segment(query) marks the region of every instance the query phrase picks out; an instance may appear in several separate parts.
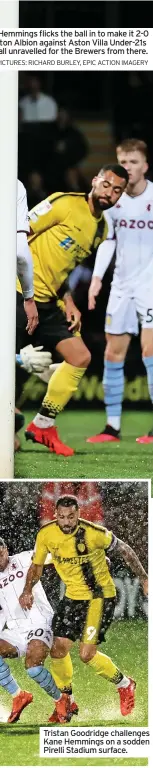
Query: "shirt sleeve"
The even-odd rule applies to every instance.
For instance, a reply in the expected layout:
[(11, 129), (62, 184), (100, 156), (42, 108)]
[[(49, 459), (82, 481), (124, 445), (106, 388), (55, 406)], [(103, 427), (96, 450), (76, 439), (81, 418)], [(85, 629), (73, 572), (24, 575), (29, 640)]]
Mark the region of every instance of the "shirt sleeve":
[(2, 610), (0, 606), (0, 631), (2, 631), (5, 625), (6, 621), (5, 612), (4, 614), (3, 608)]
[(61, 200), (60, 198), (56, 199), (52, 202), (48, 198), (43, 201), (30, 211), (29, 215), (31, 220), (29, 221), (30, 227), (30, 233), (32, 236), (32, 233), (38, 235), (62, 221), (64, 217), (64, 213), (62, 216), (62, 211)]
[(29, 246), (28, 247), (27, 235), (24, 230), (17, 233), (17, 275), (20, 282), (24, 299), (28, 299), (33, 297), (34, 293), (33, 280), (33, 265), (32, 258)]
[(113, 532), (103, 527), (101, 527), (101, 531), (99, 528), (96, 535), (96, 546), (103, 549), (107, 552), (110, 553), (115, 547), (117, 543), (117, 539)]
[(98, 248), (97, 251), (94, 268), (93, 273), (93, 277), (99, 277), (101, 280), (111, 261), (115, 248), (115, 223), (113, 217), (110, 212), (105, 213), (105, 217), (107, 226), (107, 231), (106, 238), (103, 237), (104, 242), (101, 243)]
[(46, 543), (45, 538), (44, 531), (40, 530), (38, 534), (36, 539), (34, 551), (32, 561), (34, 565), (44, 565), (45, 562), (49, 551)]
[(21, 232), (22, 231), (27, 233), (28, 234), (30, 230), (29, 225), (29, 218), (27, 201), (27, 197), (26, 190), (23, 184), (18, 179), (17, 186), (17, 232)]
[(21, 566), (29, 568), (32, 562), (33, 550), (28, 550), (24, 551), (23, 550), (20, 554), (19, 552), (18, 558), (20, 562)]

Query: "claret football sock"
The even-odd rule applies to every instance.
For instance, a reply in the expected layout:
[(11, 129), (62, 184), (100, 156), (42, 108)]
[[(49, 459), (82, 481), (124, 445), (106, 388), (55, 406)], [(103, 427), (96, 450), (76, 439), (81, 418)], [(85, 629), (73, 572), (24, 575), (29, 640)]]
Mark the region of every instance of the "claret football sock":
[(107, 418), (107, 422), (110, 426), (116, 430), (119, 430), (120, 426), (121, 413), (122, 409), (122, 402), (124, 390), (124, 362), (113, 362), (106, 360), (104, 362), (103, 389), (104, 387), (104, 399), (106, 408)]
[(55, 658), (51, 657), (51, 672), (55, 681), (57, 686), (62, 690), (68, 690), (72, 689), (73, 668), (70, 654), (68, 653), (65, 657), (61, 658)]
[(13, 696), (17, 696), (20, 691), (20, 689), (16, 681), (12, 675), (9, 666), (4, 660), (1, 655), (0, 658), (0, 686), (1, 686), (9, 693)]
[(48, 388), (41, 407), (40, 412), (41, 415), (49, 418), (54, 419), (59, 412), (62, 411), (74, 392), (76, 392), (80, 381), (84, 374), (86, 369), (73, 366), (64, 361), (56, 370), (50, 380), (48, 384)]

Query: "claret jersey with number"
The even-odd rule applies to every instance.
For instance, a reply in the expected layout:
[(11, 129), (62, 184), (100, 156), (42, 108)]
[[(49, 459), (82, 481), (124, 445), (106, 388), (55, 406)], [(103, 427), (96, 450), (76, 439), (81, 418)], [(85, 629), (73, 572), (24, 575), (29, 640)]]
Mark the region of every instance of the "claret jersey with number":
[(42, 618), (49, 619), (53, 614), (53, 612), (40, 581), (38, 583), (33, 589), (34, 601), (32, 608), (26, 611), (21, 608), (19, 602), (19, 598), (24, 588), (28, 569), (31, 566), (33, 551), (25, 551), (16, 555), (9, 557), (9, 562), (5, 570), (0, 571), (0, 625), (2, 630), (6, 622), (8, 629), (18, 628), (19, 631), (26, 630), (26, 623), (28, 628), (39, 618), (39, 623)]
[(66, 586), (66, 596), (71, 599), (82, 600), (84, 599), (89, 600), (94, 596), (98, 596), (102, 595), (108, 598), (116, 595), (115, 586), (110, 574), (106, 560), (106, 554), (114, 549), (117, 540), (112, 532), (103, 527), (87, 522), (83, 519), (79, 518), (77, 526), (74, 532), (69, 534), (65, 534), (54, 521), (41, 528), (37, 536), (33, 559), (34, 564), (41, 565), (45, 562), (46, 556), (50, 552), (52, 556), (52, 561), (56, 570)]
[[(57, 193), (51, 195), (30, 211), (30, 234), (28, 241), (33, 259), (34, 281), (34, 294), (37, 301), (45, 302), (50, 301), (51, 297), (57, 297), (58, 293), (71, 271), (91, 253), (93, 248), (96, 250), (98, 246), (107, 237), (107, 225), (102, 212), (99, 219), (98, 219), (91, 214), (87, 200), (86, 194), (66, 193)], [(18, 281), (17, 289), (21, 292), (20, 284)]]
[(105, 214), (108, 225), (108, 234), (107, 239), (111, 239), (116, 238), (116, 261), (113, 279), (113, 285), (120, 289), (131, 288), (134, 295), (138, 285), (146, 285), (151, 280), (153, 285), (153, 183), (147, 180), (145, 190), (142, 194), (132, 197), (125, 192), (122, 195), (118, 203)]

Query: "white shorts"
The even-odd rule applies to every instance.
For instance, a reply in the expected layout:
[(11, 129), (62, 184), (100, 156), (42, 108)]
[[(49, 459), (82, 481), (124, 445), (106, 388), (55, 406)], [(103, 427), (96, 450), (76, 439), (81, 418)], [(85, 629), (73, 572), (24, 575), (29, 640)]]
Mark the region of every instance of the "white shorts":
[(133, 298), (125, 292), (118, 290), (117, 287), (112, 285), (109, 298), (106, 312), (105, 327), (105, 332), (116, 335), (127, 333), (131, 335), (138, 335), (139, 329), (139, 323), (142, 328), (153, 328), (153, 294), (152, 285), (142, 286), (138, 288), (136, 294)]
[(46, 620), (37, 625), (32, 625), (25, 631), (19, 632), (17, 628), (13, 630), (7, 629), (1, 630), (0, 635), (0, 640), (4, 640), (16, 648), (19, 657), (26, 655), (27, 646), (31, 640), (40, 640), (46, 644), (49, 649), (51, 648), (53, 640), (53, 633), (51, 627), (51, 622)]

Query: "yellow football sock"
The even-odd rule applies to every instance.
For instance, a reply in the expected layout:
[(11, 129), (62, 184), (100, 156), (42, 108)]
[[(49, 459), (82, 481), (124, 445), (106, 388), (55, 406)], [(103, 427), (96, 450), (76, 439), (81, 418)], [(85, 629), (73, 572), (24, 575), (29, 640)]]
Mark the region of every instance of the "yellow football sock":
[(49, 382), (46, 394), (43, 400), (40, 412), (43, 415), (48, 417), (53, 418), (62, 410), (71, 397), (73, 393), (77, 390), (80, 380), (84, 374), (86, 369), (73, 366), (64, 361), (55, 371), (52, 376)]
[(73, 668), (71, 658), (69, 653), (63, 658), (52, 658), (51, 656), (51, 672), (55, 681), (56, 684), (59, 689), (62, 690), (65, 688), (71, 688), (72, 686)]
[(88, 664), (94, 668), (98, 675), (102, 675), (104, 677), (109, 679), (113, 682), (116, 683), (120, 681), (121, 675), (120, 671), (109, 657), (97, 651), (95, 655), (88, 663)]

